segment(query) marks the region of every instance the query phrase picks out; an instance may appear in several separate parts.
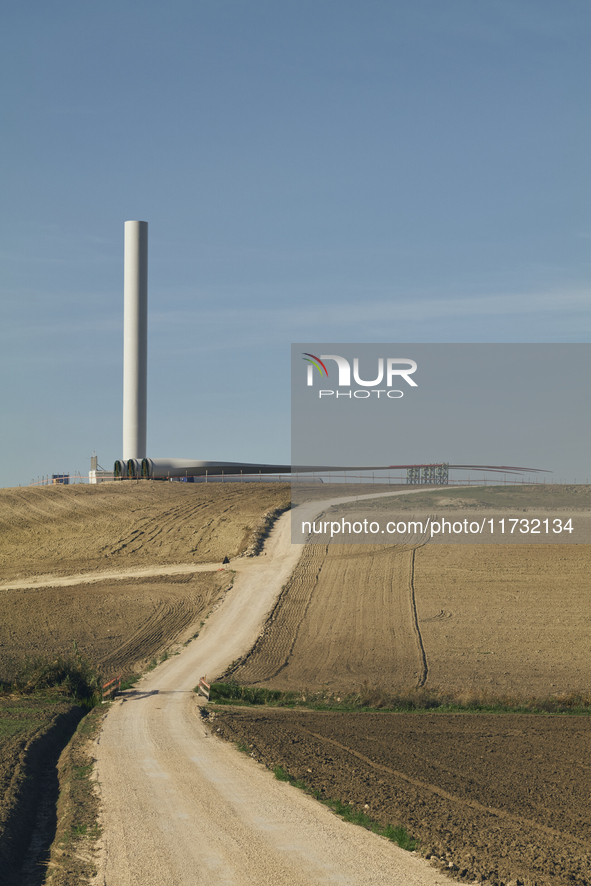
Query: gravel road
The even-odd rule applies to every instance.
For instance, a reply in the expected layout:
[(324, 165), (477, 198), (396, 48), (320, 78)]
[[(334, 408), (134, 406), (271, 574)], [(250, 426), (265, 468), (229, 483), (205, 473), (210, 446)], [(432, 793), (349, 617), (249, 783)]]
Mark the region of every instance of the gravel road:
[(290, 544), (290, 517), (288, 513), (277, 523), (260, 557), (232, 562), (237, 571), (233, 588), (207, 621), (198, 638), (179, 655), (167, 660), (114, 702), (106, 717), (96, 745), (96, 768), (102, 804), (102, 823), (98, 883), (113, 886), (196, 886), (202, 884), (301, 886), (324, 884), (431, 886), (450, 882), (420, 857), (407, 853), (388, 841), (345, 822), (301, 792), (280, 781), (247, 756), (208, 733), (199, 716), (199, 700), (192, 690), (202, 675), (212, 678), (252, 646), (272, 605), (298, 560), (302, 547)]
[(7, 590), (13, 590), (34, 589), (48, 587), (64, 587), (108, 581), (126, 580), (132, 578), (139, 579), (149, 577), (188, 574), (203, 572), (209, 572), (224, 568), (221, 563), (211, 564), (173, 564), (166, 566), (134, 567), (133, 568), (79, 573), (66, 576), (58, 576), (51, 574), (47, 574), (30, 577), (0, 584), (0, 591)]

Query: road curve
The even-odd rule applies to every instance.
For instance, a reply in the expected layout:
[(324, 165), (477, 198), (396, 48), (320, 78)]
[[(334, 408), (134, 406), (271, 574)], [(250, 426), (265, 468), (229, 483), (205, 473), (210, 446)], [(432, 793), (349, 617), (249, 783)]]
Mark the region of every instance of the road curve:
[(214, 677), (252, 646), (272, 605), (297, 562), (302, 547), (290, 544), (290, 515), (286, 513), (276, 525), (260, 557), (232, 563), (238, 569), (233, 588), (208, 620), (199, 637), (179, 655), (165, 662), (116, 700), (106, 716), (95, 747), (96, 771), (102, 805), (97, 884), (108, 886), (187, 886), (230, 884), (234, 886), (310, 886), (332, 884), (407, 886), (449, 886), (449, 881), (419, 857), (406, 852), (383, 838), (344, 822), (304, 793), (274, 779), (271, 773), (231, 746), (210, 735), (200, 720), (198, 699), (192, 690), (201, 676)]

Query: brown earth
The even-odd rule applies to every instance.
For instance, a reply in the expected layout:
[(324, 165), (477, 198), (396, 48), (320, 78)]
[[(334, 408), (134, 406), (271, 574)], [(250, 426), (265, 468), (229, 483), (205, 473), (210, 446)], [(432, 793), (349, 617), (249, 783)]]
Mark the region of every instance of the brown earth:
[(307, 546), (294, 574), (286, 585), (254, 649), (228, 674), (239, 683), (286, 690), (321, 689), (351, 693), (368, 686), (387, 691), (424, 686), (468, 697), (474, 693), (525, 698), (589, 691), (591, 684), (591, 612), (590, 585), (591, 545), (432, 545)]
[[(486, 691), (515, 697), (590, 690), (589, 546), (583, 546), (372, 546), (348, 548), (310, 546), (278, 600), (258, 643), (235, 671), (235, 680), (278, 688), (301, 688), (353, 691), (365, 685), (386, 689), (422, 685), (454, 690), (457, 694)], [(531, 723), (562, 723), (563, 744), (532, 727), (511, 726), (516, 720), (500, 717), (507, 733), (477, 734), (482, 715), (449, 720), (475, 725), (443, 734), (433, 715), (417, 714), (407, 721), (421, 724), (406, 742), (406, 752), (415, 769), (407, 770), (383, 756), (364, 766), (350, 760), (370, 759), (384, 738), (374, 738), (370, 721), (351, 719), (360, 734), (334, 732), (325, 736), (356, 752), (342, 751), (324, 737), (316, 758), (314, 736), (281, 743), (285, 769), (299, 773), (300, 750), (316, 761), (329, 796), (332, 777), (359, 793), (344, 796), (356, 800), (377, 781), (376, 795), (391, 812), (408, 808), (408, 827), (439, 855), (456, 844), (474, 860), (460, 860), (465, 867), (500, 883), (504, 847), (510, 859), (519, 859), (529, 881), (591, 883), (584, 854), (570, 859), (570, 846), (589, 839), (587, 811), (580, 812), (581, 839), (562, 810), (589, 809), (573, 789), (568, 765), (589, 796), (589, 782), (587, 721), (576, 717), (532, 718)], [(212, 563), (243, 553), (265, 531), (263, 515), (285, 505), (290, 487), (277, 484), (180, 484), (142, 483), (0, 490), (0, 582), (93, 572), (93, 577), (135, 567)], [(227, 571), (176, 576), (130, 578), (64, 587), (0, 590), (0, 662), (34, 652), (70, 652), (72, 640), (106, 671), (147, 659), (196, 632), (203, 615), (230, 583)], [(537, 822), (527, 846), (508, 825), (513, 819), (448, 799), (455, 792), (442, 775), (464, 778), (459, 795), (518, 817), (529, 835), (527, 820)], [(400, 777), (400, 786), (385, 796), (378, 764), (442, 789), (437, 793)], [(519, 755), (531, 787), (529, 811), (521, 783)], [(517, 728), (530, 743), (513, 746), (507, 737)], [(507, 747), (505, 763), (513, 781), (502, 774), (502, 747)], [(497, 773), (486, 788), (479, 771)], [(536, 835), (548, 832), (554, 842), (538, 844)], [(431, 776), (439, 752), (442, 772)], [(270, 749), (267, 762), (281, 761)], [(323, 734), (315, 721), (311, 732)], [(476, 794), (468, 794), (471, 778)]]
[(303, 780), (325, 798), (342, 800), (384, 825), (403, 825), (412, 837), (419, 838), (421, 851), (439, 867), (462, 881), (498, 884), (578, 884), (586, 886), (591, 882), (591, 718), (584, 716), (421, 714), (352, 714), (216, 708), (209, 718), (213, 733), (238, 743), (271, 769), (280, 766), (293, 778)]
[(107, 483), (90, 486), (81, 485), (0, 489), (0, 582), (47, 573), (63, 575), (84, 571), (175, 563), (213, 563), (240, 555), (252, 543), (266, 512), (288, 506), (289, 484), (192, 484), (140, 481), (136, 483)]
[(82, 655), (106, 677), (139, 670), (174, 643), (183, 643), (198, 632), (199, 625), (232, 584), (232, 573), (224, 570), (209, 573), (82, 584), (64, 587), (0, 591), (4, 615), (0, 621), (0, 643), (1, 677), (8, 678), (26, 656), (72, 655), (74, 640)]
[[(122, 570), (173, 564), (211, 563), (214, 571), (225, 555), (233, 558), (253, 547), (266, 531), (266, 515), (288, 505), (289, 491), (287, 484), (186, 484), (144, 481), (136, 483), (110, 483), (97, 485), (6, 489), (0, 490), (0, 677), (8, 677), (24, 656), (71, 654), (75, 640), (81, 653), (106, 675), (141, 668), (175, 641), (184, 642), (195, 634), (204, 618), (232, 582), (231, 571), (113, 579)], [(51, 586), (53, 579), (83, 572), (79, 584), (62, 587)], [(28, 579), (48, 586), (15, 588), (9, 586)]]
[[(289, 503), (289, 487), (285, 484), (181, 484), (141, 482), (84, 486), (0, 489), (0, 679), (12, 677), (25, 657), (71, 655), (75, 640), (79, 650), (105, 677), (140, 669), (165, 650), (190, 639), (233, 582), (232, 570), (217, 570), (224, 556), (234, 557), (256, 548), (267, 532), (268, 517)], [(50, 770), (54, 781), (53, 811), (58, 792), (55, 765), (61, 749), (69, 739), (75, 722), (64, 731), (62, 721), (79, 708), (67, 702), (58, 707), (46, 700), (22, 698), (12, 700), (3, 697), (0, 706), (0, 869), (7, 884), (25, 882), (19, 871), (35, 822), (36, 809)], [(212, 572), (115, 578), (136, 566), (145, 570), (173, 564), (212, 564)], [(76, 828), (87, 822), (86, 810), (81, 806), (76, 812)], [(77, 584), (57, 585), (61, 577), (81, 574)], [(38, 871), (28, 875), (27, 882), (39, 882)], [(67, 847), (58, 851), (62, 871)], [(9, 587), (20, 582), (27, 587)]]
[(49, 818), (53, 815), (55, 828), (55, 805), (58, 789), (55, 769), (61, 750), (72, 734), (84, 711), (71, 701), (32, 697), (0, 696), (0, 868), (3, 886), (20, 886), (24, 883), (36, 884), (41, 882), (38, 867), (35, 875), (25, 878), (21, 872), (24, 857), (30, 845), (36, 827), (41, 827), (37, 816), (41, 796), (47, 797)]
[(567, 695), (591, 690), (591, 545), (491, 546), (425, 546), (417, 549), (414, 578), (414, 586), (419, 626), (428, 666), (427, 686), (440, 687), (458, 694), (484, 690), (493, 695), (521, 698)]
[[(521, 700), (588, 693), (591, 682), (591, 602), (589, 596), (590, 545), (437, 545), (406, 541), (399, 545), (308, 545), (252, 650), (226, 674), (238, 683), (275, 689), (348, 694), (375, 688), (378, 694), (424, 687), (467, 701), (479, 699)], [(591, 721), (585, 717), (560, 716), (394, 714), (388, 715), (305, 714), (275, 711), (254, 713), (232, 710), (215, 716), (220, 733), (251, 748), (255, 757), (271, 767), (279, 765), (328, 797), (351, 802), (385, 825), (401, 823), (420, 840), (425, 852), (462, 879), (502, 883), (591, 883), (591, 771), (588, 764), (591, 736)], [(488, 490), (446, 490), (436, 508), (469, 508), (487, 514), (487, 508), (524, 504), (522, 490), (511, 490), (496, 497)], [(538, 493), (546, 504), (574, 513), (572, 491), (548, 487)], [(429, 493), (423, 491), (401, 503), (410, 509), (429, 504)], [(586, 510), (588, 489), (579, 501)]]

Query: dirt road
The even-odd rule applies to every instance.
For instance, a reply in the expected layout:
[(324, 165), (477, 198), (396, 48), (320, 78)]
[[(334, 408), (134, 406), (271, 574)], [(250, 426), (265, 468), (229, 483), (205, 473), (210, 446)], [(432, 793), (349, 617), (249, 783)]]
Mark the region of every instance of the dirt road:
[(0, 591), (32, 589), (51, 587), (64, 587), (101, 582), (143, 578), (149, 577), (188, 574), (203, 572), (209, 572), (224, 568), (220, 562), (212, 564), (179, 564), (168, 566), (154, 566), (81, 573), (65, 576), (46, 574), (24, 579), (15, 580), (0, 584)]
[(164, 663), (116, 701), (105, 720), (96, 748), (98, 778), (103, 810), (103, 839), (100, 856), (98, 882), (107, 886), (195, 886), (200, 883), (245, 885), (315, 884), (445, 884), (449, 882), (419, 858), (374, 835), (341, 821), (324, 807), (288, 785), (277, 781), (248, 757), (209, 735), (199, 719), (198, 700), (192, 690), (201, 675), (213, 677), (250, 648), (260, 631), (263, 620), (295, 566), (302, 548), (290, 544), (290, 517), (286, 514), (277, 524), (260, 557), (240, 562), (234, 586), (208, 621), (199, 638), (180, 655)]

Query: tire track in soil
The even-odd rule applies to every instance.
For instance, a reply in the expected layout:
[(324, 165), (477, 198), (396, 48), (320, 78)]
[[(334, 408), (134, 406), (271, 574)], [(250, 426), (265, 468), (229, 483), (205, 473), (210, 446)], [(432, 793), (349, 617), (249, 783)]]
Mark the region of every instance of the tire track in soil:
[[(169, 510), (156, 516), (151, 515), (137, 521), (133, 530), (116, 541), (109, 549), (103, 550), (108, 556), (112, 556), (129, 547), (129, 553), (135, 553), (146, 545), (150, 545), (160, 536), (172, 531), (178, 534), (182, 539), (184, 526), (190, 519), (195, 517), (196, 513), (199, 509), (198, 503), (190, 502), (185, 505), (176, 505)], [(130, 547), (139, 540), (140, 544), (134, 548)]]
[(421, 623), (425, 623), (439, 621), (439, 620), (449, 618), (452, 616), (452, 613), (446, 610), (441, 609), (438, 613), (432, 616), (425, 617), (421, 619)]
[(54, 572), (71, 574), (91, 569), (102, 570), (107, 566), (157, 565), (175, 562), (204, 562), (221, 561), (224, 556), (236, 557), (247, 547), (263, 514), (285, 505), (289, 489), (283, 484), (214, 484), (199, 484), (194, 488), (181, 488), (186, 484), (159, 484), (145, 480), (145, 484), (106, 484), (0, 490), (0, 569), (4, 581), (44, 575)]
[(395, 546), (361, 546), (345, 555), (334, 545), (307, 545), (293, 575), (284, 588), (253, 648), (225, 674), (241, 683), (253, 685), (267, 684), (277, 688), (301, 688), (327, 682), (351, 685), (351, 681), (378, 682), (390, 681), (405, 686), (424, 686), (428, 677), (427, 657), (419, 626), (414, 587), (415, 552), (425, 541), (410, 538)]
[(397, 677), (398, 681), (407, 686), (412, 683), (418, 686), (424, 685), (427, 671), (426, 660), (417, 621), (413, 582), (415, 546), (408, 548), (392, 560), (391, 583), (390, 589), (392, 596), (395, 645), (392, 652), (393, 672)]
[(416, 604), (414, 581), (416, 548), (411, 551), (409, 579), (409, 589), (412, 611), (412, 623), (422, 663), (422, 670), (417, 685), (418, 689), (422, 687), (426, 684), (428, 676), (428, 667), (426, 655), (422, 637), (419, 626)]
[(174, 642), (184, 630), (197, 621), (200, 612), (209, 611), (216, 595), (214, 594), (205, 598), (188, 596), (184, 598), (173, 596), (159, 604), (148, 618), (116, 651), (105, 656), (98, 661), (98, 665), (107, 676), (135, 662), (151, 659), (169, 643)]
[(98, 665), (107, 675), (121, 667), (128, 661), (133, 661), (143, 658), (148, 658), (162, 648), (165, 642), (177, 635), (186, 625), (187, 621), (191, 619), (191, 612), (186, 600), (181, 602), (168, 600), (160, 603), (141, 627), (124, 642), (115, 653), (110, 654), (98, 660)]
[(177, 504), (167, 510), (156, 515), (152, 514), (136, 519), (133, 530), (123, 535), (109, 546), (102, 549), (101, 553), (108, 557), (115, 556), (123, 551), (129, 554), (135, 554), (150, 546), (158, 548), (168, 548), (168, 555), (174, 557), (178, 553), (187, 556), (187, 538), (192, 536), (193, 528), (196, 535), (198, 530), (201, 544), (215, 533), (216, 525), (226, 522), (225, 514), (232, 513), (233, 506), (222, 508), (214, 518), (204, 519), (204, 507), (201, 501), (190, 501), (184, 504)]
[(516, 815), (505, 810), (488, 805), (484, 805), (478, 801), (460, 797), (432, 784), (413, 777), (401, 771), (376, 762), (370, 758), (332, 738), (314, 732), (299, 724), (296, 729), (307, 734), (323, 744), (329, 744), (356, 758), (376, 771), (392, 775), (420, 789), (457, 804), (461, 807), (468, 807), (482, 813), (502, 819), (515, 822), (521, 826), (526, 825), (551, 836), (572, 840), (583, 846), (588, 846), (587, 841), (578, 838), (573, 835), (542, 824), (532, 819)]
[(288, 664), (298, 637), (299, 631), (306, 614), (328, 551), (328, 546), (306, 545), (296, 569), (282, 590), (270, 614), (259, 638), (251, 650), (232, 669), (228, 670), (227, 675), (234, 674), (245, 666), (251, 675), (249, 682), (255, 684), (274, 679)]

